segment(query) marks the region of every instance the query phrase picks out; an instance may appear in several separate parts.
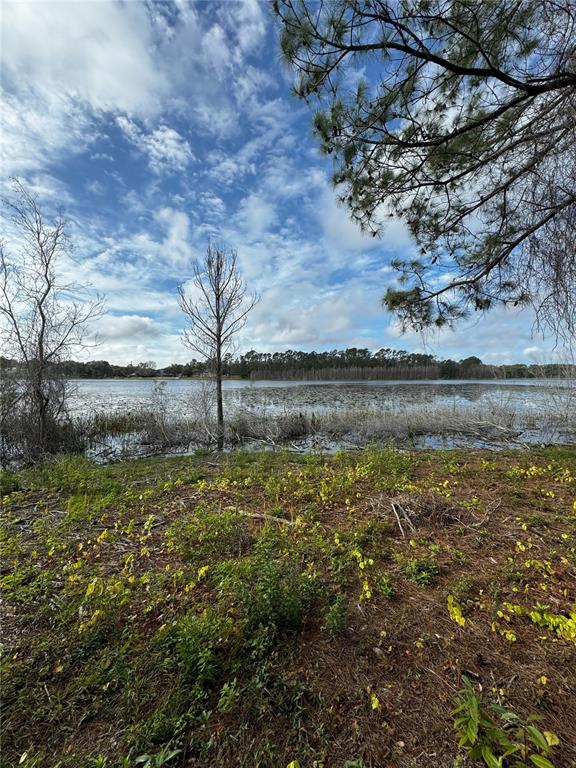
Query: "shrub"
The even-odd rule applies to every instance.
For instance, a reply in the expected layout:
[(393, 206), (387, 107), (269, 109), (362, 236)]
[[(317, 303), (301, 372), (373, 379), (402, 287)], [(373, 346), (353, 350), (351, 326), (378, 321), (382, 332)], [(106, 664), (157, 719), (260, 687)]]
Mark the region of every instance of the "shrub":
[(197, 506), (193, 515), (181, 519), (172, 524), (167, 533), (168, 546), (173, 551), (177, 551), (195, 564), (200, 565), (217, 560), (222, 560), (233, 556), (240, 557), (251, 548), (253, 541), (248, 518), (236, 510), (231, 509), (215, 512)]
[(169, 666), (174, 663), (181, 669), (185, 678), (189, 683), (203, 686), (212, 683), (217, 677), (225, 656), (219, 654), (233, 634), (233, 619), (220, 616), (215, 610), (205, 609), (201, 614), (191, 611), (174, 622), (163, 631), (161, 639), (162, 646), (168, 651), (166, 662)]
[(321, 585), (317, 574), (311, 569), (306, 568), (298, 558), (291, 557), (291, 553), (284, 553), (281, 559), (275, 559), (267, 552), (261, 549), (252, 556), (239, 561), (231, 559), (217, 567), (216, 572), (217, 585), (221, 598), (235, 609), (243, 620), (245, 632), (251, 634), (261, 627), (268, 627), (276, 634), (297, 631), (302, 625), (307, 611), (321, 591)]
[(408, 561), (404, 567), (404, 571), (407, 577), (421, 586), (427, 586), (435, 582), (436, 577), (439, 573), (439, 569), (437, 565), (433, 560), (426, 558), (415, 558)]
[(379, 573), (375, 575), (375, 584), (377, 589), (382, 595), (388, 599), (392, 599), (396, 594), (396, 590), (388, 574)]
[(17, 476), (7, 471), (0, 470), (0, 495), (6, 495), (14, 492), (19, 490), (20, 486), (19, 481)]
[(346, 599), (343, 594), (338, 593), (335, 597), (332, 603), (326, 612), (324, 628), (333, 636), (340, 634), (345, 630), (347, 623), (347, 610)]
[(539, 768), (555, 768), (550, 759), (554, 746), (560, 744), (557, 736), (553, 732), (539, 730), (533, 723), (540, 718), (531, 715), (523, 722), (516, 714), (494, 703), (485, 703), (475, 692), (469, 678), (463, 677), (464, 687), (458, 692), (453, 712), (455, 728), (459, 737), (458, 747), (465, 749), (469, 757), (480, 760), (489, 768), (525, 768), (530, 765)]

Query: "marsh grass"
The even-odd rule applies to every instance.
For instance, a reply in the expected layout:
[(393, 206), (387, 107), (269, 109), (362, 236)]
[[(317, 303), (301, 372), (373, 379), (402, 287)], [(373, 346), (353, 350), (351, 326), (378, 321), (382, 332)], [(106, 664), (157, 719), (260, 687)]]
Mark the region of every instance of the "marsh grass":
[[(390, 444), (402, 447), (423, 447), (441, 445), (496, 446), (525, 445), (537, 442), (576, 441), (576, 412), (573, 386), (554, 388), (550, 384), (547, 405), (540, 410), (519, 410), (509, 397), (494, 397), (474, 406), (452, 405), (429, 405), (379, 408), (373, 407), (335, 409), (318, 401), (319, 409), (291, 410), (288, 404), (283, 412), (268, 412), (265, 407), (244, 408), (240, 403), (230, 407), (226, 425), (225, 444), (227, 451), (239, 448), (279, 450), (285, 447), (300, 451), (331, 451), (345, 448), (359, 449), (371, 443)], [(186, 453), (214, 448), (217, 431), (211, 389), (208, 383), (191, 396), (181, 412), (174, 411), (169, 401), (165, 382), (157, 382), (147, 405), (122, 412), (99, 412), (75, 416), (59, 426), (58, 453), (83, 453), (102, 462), (133, 456)], [(1, 455), (5, 468), (13, 468), (26, 462), (26, 455), (19, 453), (18, 442), (11, 443), (8, 435), (3, 435)]]
[[(453, 438), (474, 445), (513, 445), (536, 439), (557, 441), (560, 434), (576, 436), (576, 411), (566, 407), (565, 399), (568, 395), (564, 392), (552, 409), (541, 414), (517, 412), (510, 402), (496, 401), (475, 407), (443, 406), (384, 410), (374, 409), (344, 409), (321, 412), (290, 412), (271, 414), (257, 410), (236, 410), (229, 418), (226, 431), (226, 443), (229, 448), (248, 447), (280, 449), (284, 446), (301, 450), (310, 450), (317, 446), (322, 450), (331, 447), (363, 447), (372, 442), (390, 443), (400, 446), (417, 446), (426, 438), (445, 439)], [(102, 418), (96, 429), (89, 425), (86, 431), (104, 438), (108, 422), (113, 435), (138, 434), (139, 441), (155, 451), (190, 450), (213, 445), (214, 425), (208, 416), (198, 419), (183, 419), (165, 414), (159, 423), (159, 415), (151, 410), (110, 419)]]

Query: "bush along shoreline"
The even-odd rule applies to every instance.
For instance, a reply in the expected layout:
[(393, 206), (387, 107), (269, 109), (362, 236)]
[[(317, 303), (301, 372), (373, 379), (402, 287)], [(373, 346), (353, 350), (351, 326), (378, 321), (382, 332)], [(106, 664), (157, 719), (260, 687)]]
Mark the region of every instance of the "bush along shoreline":
[(2, 474), (3, 710), (2, 766), (85, 768), (260, 766), (264, 768), (364, 768), (468, 765), (557, 767), (576, 765), (576, 452), (566, 447), (519, 452), (447, 451), (409, 453), (386, 448), (328, 456), (268, 452), (144, 459), (99, 466), (81, 457), (61, 457), (27, 470)]

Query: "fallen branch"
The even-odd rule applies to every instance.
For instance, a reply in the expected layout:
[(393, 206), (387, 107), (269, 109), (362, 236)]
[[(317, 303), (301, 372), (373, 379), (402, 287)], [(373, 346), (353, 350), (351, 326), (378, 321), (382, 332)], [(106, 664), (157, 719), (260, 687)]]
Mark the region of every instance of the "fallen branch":
[(401, 533), (402, 537), (405, 538), (405, 533), (402, 526), (395, 504), (391, 501), (391, 507), (394, 514), (396, 518), (397, 523)]
[(294, 522), (283, 518), (281, 518), (263, 513), (255, 513), (237, 510), (238, 513), (244, 516), (256, 519), (261, 519), (267, 521), (279, 523), (291, 526), (294, 525)]

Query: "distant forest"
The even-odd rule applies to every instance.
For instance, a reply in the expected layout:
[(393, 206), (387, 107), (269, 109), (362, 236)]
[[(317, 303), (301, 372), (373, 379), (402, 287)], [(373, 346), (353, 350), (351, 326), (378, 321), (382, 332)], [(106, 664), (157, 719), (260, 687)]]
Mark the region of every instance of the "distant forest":
[[(474, 355), (461, 360), (439, 359), (432, 355), (389, 349), (381, 349), (373, 353), (366, 349), (350, 348), (323, 352), (307, 352), (291, 350), (271, 353), (263, 353), (252, 350), (235, 358), (229, 356), (225, 359), (224, 372), (226, 376), (251, 379), (332, 380), (382, 380), (401, 379), (424, 380), (442, 379), (529, 378), (556, 378), (576, 375), (576, 366), (564, 364), (535, 364), (487, 365)], [(194, 360), (184, 364), (172, 364), (159, 369), (154, 362), (123, 365), (115, 365), (103, 360), (86, 362), (64, 361), (55, 367), (63, 377), (91, 379), (107, 378), (200, 377), (207, 374), (211, 368), (209, 362)], [(0, 356), (0, 370), (17, 371), (18, 363)]]

